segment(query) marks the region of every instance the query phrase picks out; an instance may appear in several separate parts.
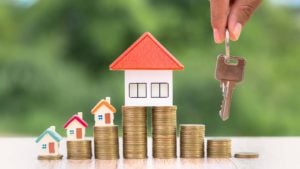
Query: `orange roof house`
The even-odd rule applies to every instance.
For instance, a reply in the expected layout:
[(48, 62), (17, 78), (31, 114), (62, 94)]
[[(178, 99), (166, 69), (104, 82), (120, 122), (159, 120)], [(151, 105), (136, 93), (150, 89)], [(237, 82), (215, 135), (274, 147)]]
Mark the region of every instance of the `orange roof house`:
[(116, 113), (116, 111), (115, 107), (111, 105), (110, 101), (110, 97), (106, 97), (106, 99), (103, 99), (98, 102), (91, 111), (91, 115), (92, 113), (94, 115), (95, 125), (96, 126), (111, 125), (115, 124), (113, 123), (114, 117), (114, 113)]

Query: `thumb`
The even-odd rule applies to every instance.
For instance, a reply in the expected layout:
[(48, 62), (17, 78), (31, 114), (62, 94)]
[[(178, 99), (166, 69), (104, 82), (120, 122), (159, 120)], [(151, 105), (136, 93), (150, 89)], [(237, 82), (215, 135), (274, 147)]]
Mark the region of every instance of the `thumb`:
[(242, 29), (242, 26), (244, 26), (251, 16), (259, 4), (260, 4), (261, 0), (236, 0), (232, 5), (231, 7), (229, 16), (228, 21), (228, 27), (230, 34), (230, 39), (234, 41), (238, 40)]

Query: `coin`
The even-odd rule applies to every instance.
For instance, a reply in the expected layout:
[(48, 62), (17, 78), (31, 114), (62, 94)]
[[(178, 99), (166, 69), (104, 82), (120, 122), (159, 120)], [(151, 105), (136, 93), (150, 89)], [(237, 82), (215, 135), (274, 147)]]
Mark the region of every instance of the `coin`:
[(123, 136), (123, 154), (124, 158), (131, 159), (138, 159), (147, 158), (147, 111), (146, 107), (127, 106), (123, 106), (122, 109), (122, 114)]
[(237, 152), (239, 153), (235, 153), (234, 156), (236, 158), (258, 158), (259, 156), (259, 154), (254, 152)]
[(39, 155), (38, 158), (38, 160), (61, 160), (63, 157), (63, 155)]
[(119, 150), (118, 131), (118, 127), (117, 125), (114, 125), (110, 126), (95, 126), (94, 129), (94, 150), (95, 158), (98, 159), (105, 160), (109, 160), (118, 159), (119, 157)]
[(207, 141), (207, 157), (210, 158), (231, 158), (231, 140), (229, 139), (210, 139), (208, 140)]
[(181, 124), (180, 127), (180, 157), (183, 158), (203, 158), (204, 156), (204, 145), (205, 129), (205, 125), (199, 124)]
[(91, 150), (91, 140), (77, 140), (73, 141), (69, 140), (67, 142), (67, 159), (80, 160), (87, 159), (91, 159), (92, 155)]
[(154, 159), (155, 158), (167, 159), (168, 158), (176, 158), (176, 144), (177, 140), (176, 139), (176, 128), (177, 124), (176, 113), (177, 107), (175, 106), (162, 106), (160, 107), (153, 107), (152, 110), (152, 140), (153, 144), (152, 149)]

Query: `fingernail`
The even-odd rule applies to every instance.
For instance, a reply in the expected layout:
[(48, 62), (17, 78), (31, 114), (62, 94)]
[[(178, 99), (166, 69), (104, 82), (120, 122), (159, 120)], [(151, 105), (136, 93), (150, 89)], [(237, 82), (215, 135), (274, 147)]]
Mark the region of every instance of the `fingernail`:
[(217, 31), (219, 30), (215, 28), (213, 29), (214, 39), (215, 43), (219, 43), (217, 44), (221, 43), (222, 43), (222, 42), (219, 31)]
[(242, 25), (239, 23), (237, 23), (234, 28), (233, 33), (234, 37), (233, 41), (234, 39), (235, 41), (239, 39), (240, 33), (241, 35)]

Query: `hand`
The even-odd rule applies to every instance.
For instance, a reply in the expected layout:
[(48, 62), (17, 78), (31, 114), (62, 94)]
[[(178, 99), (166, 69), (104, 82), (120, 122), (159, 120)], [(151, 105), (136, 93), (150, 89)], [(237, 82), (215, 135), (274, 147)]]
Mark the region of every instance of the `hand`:
[(248, 20), (259, 4), (260, 4), (261, 0), (210, 0), (211, 12), (211, 22), (213, 30), (214, 38), (215, 42), (217, 43), (221, 43), (224, 41), (225, 37), (225, 31), (227, 27), (228, 29), (231, 41), (235, 41), (238, 40), (241, 32), (242, 28)]

